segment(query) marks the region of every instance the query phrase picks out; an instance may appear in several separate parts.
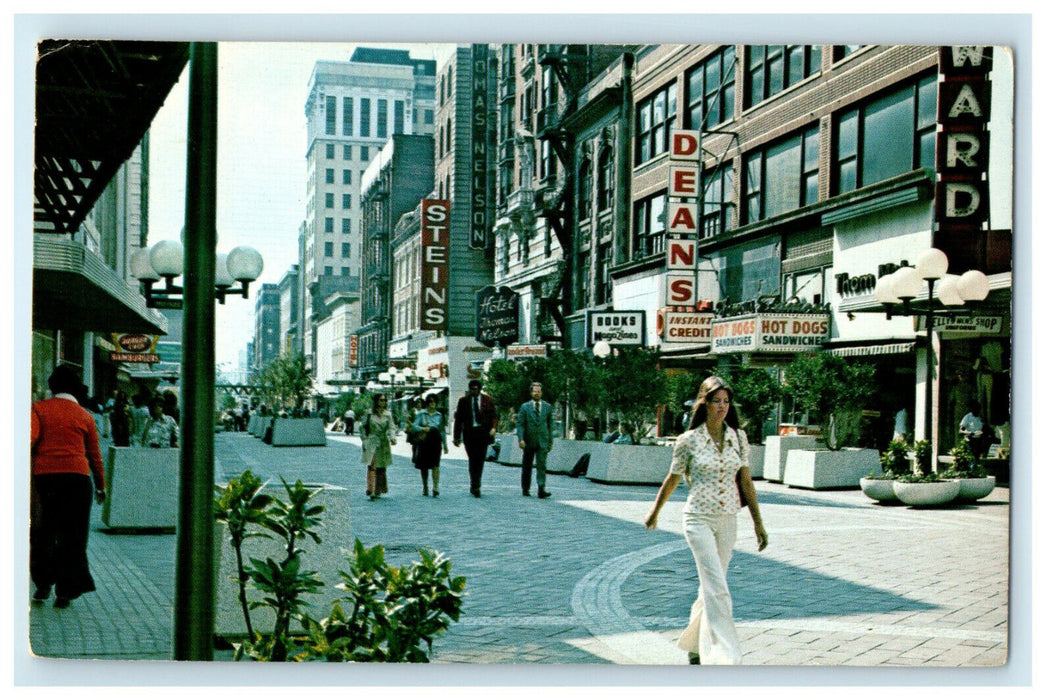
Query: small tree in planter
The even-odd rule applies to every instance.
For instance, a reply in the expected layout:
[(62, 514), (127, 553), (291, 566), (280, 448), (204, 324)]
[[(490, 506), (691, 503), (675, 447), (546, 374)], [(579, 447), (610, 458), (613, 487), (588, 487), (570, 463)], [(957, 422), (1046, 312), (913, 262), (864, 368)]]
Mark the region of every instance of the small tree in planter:
[(730, 378), (741, 417), (745, 419), (743, 427), (752, 443), (759, 444), (763, 442), (763, 423), (780, 401), (782, 397), (783, 390), (776, 378), (764, 368), (739, 367), (732, 370)]
[(896, 439), (890, 442), (886, 451), (881, 454), (880, 461), (883, 473), (879, 475), (873, 475), (869, 478), (879, 479), (877, 478), (891, 479), (910, 473), (911, 465), (908, 456), (910, 447), (904, 440)]
[(264, 368), (261, 374), (261, 380), (269, 389), (275, 403), (274, 408), (284, 407), (296, 411), (302, 408), (310, 394), (313, 381), (305, 360), (303, 356), (298, 354), (284, 354), (274, 359)]
[(499, 430), (506, 433), (511, 427), (509, 414), (520, 406), (529, 394), (529, 386), (531, 381), (521, 369), (516, 362), (505, 360), (492, 360), (484, 378), (484, 391), (493, 398), (499, 418)]
[(602, 386), (610, 408), (622, 417), (633, 429), (634, 443), (638, 443), (646, 425), (656, 417), (657, 407), (666, 396), (666, 376), (659, 368), (657, 351), (643, 348), (626, 348), (605, 358), (600, 362), (603, 372)]
[(591, 354), (567, 349), (561, 349), (548, 358), (545, 374), (548, 382), (553, 384), (553, 389), (565, 403), (571, 407), (576, 439), (581, 439), (591, 422), (596, 419), (600, 410), (607, 402), (602, 379), (603, 371)]
[(798, 408), (819, 417), (824, 427), (824, 441), (830, 450), (837, 450), (852, 443), (857, 434), (862, 409), (866, 406), (875, 390), (874, 367), (870, 365), (848, 363), (843, 357), (824, 353), (811, 353), (798, 356), (786, 370), (785, 377), (786, 392), (796, 403)]

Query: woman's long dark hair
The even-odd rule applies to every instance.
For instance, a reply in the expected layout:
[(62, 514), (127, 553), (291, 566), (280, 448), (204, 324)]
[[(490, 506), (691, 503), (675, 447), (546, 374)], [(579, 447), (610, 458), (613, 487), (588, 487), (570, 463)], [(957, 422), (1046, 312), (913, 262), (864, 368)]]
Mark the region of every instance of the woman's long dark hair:
[(730, 402), (728, 412), (724, 422), (733, 429), (738, 430), (739, 426), (737, 411), (733, 402), (733, 391), (731, 387), (723, 378), (716, 375), (712, 375), (701, 383), (694, 403), (688, 429), (694, 429), (701, 425), (706, 419), (705, 404), (712, 399), (716, 392), (722, 390), (726, 391)]
[(372, 409), (375, 414), (378, 411), (379, 405), (381, 399), (387, 399), (386, 395), (382, 393), (375, 393), (372, 398)]

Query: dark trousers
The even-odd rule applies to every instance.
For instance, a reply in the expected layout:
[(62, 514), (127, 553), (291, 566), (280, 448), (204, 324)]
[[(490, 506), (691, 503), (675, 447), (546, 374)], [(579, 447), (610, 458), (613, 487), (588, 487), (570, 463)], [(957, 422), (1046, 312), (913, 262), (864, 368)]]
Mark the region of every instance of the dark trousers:
[(539, 492), (544, 490), (546, 479), (546, 472), (547, 450), (527, 447), (523, 451), (523, 456), (521, 478), (522, 491), (529, 491), (531, 484), (531, 474), (536, 460), (536, 479)]
[(77, 474), (47, 474), (32, 477), (30, 537), (30, 575), (37, 589), (46, 589), (54, 584), (56, 596), (72, 599), (96, 589), (90, 573), (86, 549), (88, 539), (90, 515), (94, 487), (89, 476)]
[(467, 427), (464, 433), (464, 445), (467, 455), (470, 480), (470, 490), (474, 493), (480, 490), (482, 476), (487, 448), (489, 444), (489, 431), (485, 428), (479, 428)]

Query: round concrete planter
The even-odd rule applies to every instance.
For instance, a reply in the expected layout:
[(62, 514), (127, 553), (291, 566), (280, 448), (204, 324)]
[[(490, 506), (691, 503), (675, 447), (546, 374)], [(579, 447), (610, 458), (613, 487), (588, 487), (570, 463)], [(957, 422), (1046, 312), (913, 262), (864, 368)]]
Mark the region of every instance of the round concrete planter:
[(894, 480), (890, 479), (875, 479), (864, 477), (859, 480), (861, 490), (866, 496), (878, 502), (894, 502), (898, 500), (894, 490)]
[(952, 481), (929, 482), (918, 483), (894, 481), (893, 486), (896, 497), (905, 504), (912, 506), (926, 506), (943, 504), (954, 500), (958, 494), (960, 486), (959, 481), (951, 480)]
[(995, 486), (995, 476), (988, 476), (980, 478), (963, 478), (957, 479), (960, 485), (957, 499), (961, 501), (973, 501), (981, 499), (991, 494)]

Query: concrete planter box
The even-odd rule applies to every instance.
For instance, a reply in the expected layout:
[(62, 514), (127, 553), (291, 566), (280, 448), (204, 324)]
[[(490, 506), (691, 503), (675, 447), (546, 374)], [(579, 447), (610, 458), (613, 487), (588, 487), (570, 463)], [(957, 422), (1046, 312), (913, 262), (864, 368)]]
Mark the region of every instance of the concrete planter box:
[(763, 478), (768, 481), (781, 482), (785, 471), (788, 452), (792, 450), (820, 450), (816, 436), (784, 436), (774, 435), (766, 437), (764, 449)]
[(254, 414), (250, 416), (247, 428), (247, 432), (256, 437), (262, 437), (264, 428), (264, 417), (257, 414)]
[(898, 501), (893, 488), (894, 480), (890, 479), (874, 479), (865, 477), (860, 479), (859, 483), (862, 491), (867, 497), (879, 502), (894, 502)]
[(813, 489), (859, 487), (860, 479), (880, 469), (879, 452), (873, 449), (846, 448), (837, 451), (823, 450), (817, 451), (797, 449), (789, 450), (783, 477), (785, 485)]
[(325, 425), (322, 418), (278, 418), (275, 422), (271, 444), (275, 446), (326, 446)]
[(996, 484), (996, 477), (992, 476), (978, 478), (963, 478), (957, 479), (960, 485), (959, 491), (956, 498), (960, 501), (973, 501), (981, 499), (991, 494)]
[[(322, 488), (321, 492), (312, 499), (312, 503), (325, 506), (318, 529), (321, 542), (317, 544), (310, 538), (298, 542), (298, 546), (305, 551), (302, 557), (302, 570), (315, 570), (326, 585), (315, 594), (302, 596), (307, 602), (307, 612), (316, 619), (326, 616), (331, 602), (343, 592), (333, 588), (342, 581), (337, 571), (349, 569), (344, 551), (353, 552), (350, 509), (350, 496), (347, 489), (325, 484), (307, 484), (308, 488)], [(215, 633), (226, 638), (235, 639), (246, 637), (246, 629), (238, 595), (236, 558), (225, 524), (217, 523), (214, 530), (215, 572)], [(251, 558), (265, 559), (269, 557), (279, 562), (285, 557), (280, 541), (261, 538), (250, 538), (242, 548), (246, 566)], [(249, 611), (254, 630), (273, 632), (274, 616), (268, 608), (259, 608)], [(287, 501), (287, 493), (281, 483), (263, 488), (265, 493)], [(249, 602), (262, 601), (263, 595), (249, 583), (246, 591)]]
[(894, 481), (894, 490), (898, 499), (909, 506), (927, 506), (944, 504), (953, 501), (958, 495), (960, 484), (957, 480), (948, 480), (950, 481), (917, 483)]
[(578, 460), (586, 453), (590, 455), (588, 476), (596, 473), (597, 465), (608, 462), (610, 451), (613, 445), (597, 441), (555, 439), (547, 460), (547, 471), (551, 473), (570, 474)]
[(102, 512), (102, 520), (106, 526), (117, 529), (175, 529), (178, 518), (178, 503), (180, 460), (180, 448), (111, 447), (108, 452), (106, 463), (106, 477), (107, 493)]
[(518, 437), (514, 432), (496, 435), (497, 442), (500, 446), (500, 450), (498, 462), (502, 464), (517, 466), (521, 465), (523, 455), (518, 443)]
[(668, 474), (672, 459), (673, 447), (666, 445), (621, 445), (598, 443), (607, 446), (607, 459), (602, 459), (602, 452), (595, 453), (589, 464), (588, 478), (599, 483), (660, 485)]
[(750, 474), (753, 479), (764, 478), (765, 451), (765, 445), (760, 445), (750, 444)]

